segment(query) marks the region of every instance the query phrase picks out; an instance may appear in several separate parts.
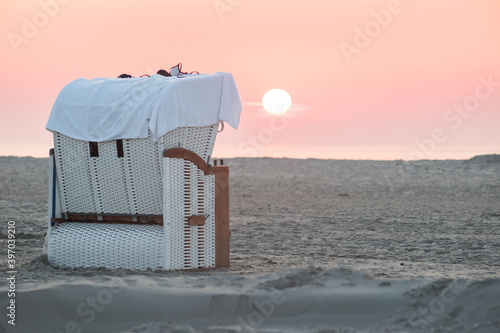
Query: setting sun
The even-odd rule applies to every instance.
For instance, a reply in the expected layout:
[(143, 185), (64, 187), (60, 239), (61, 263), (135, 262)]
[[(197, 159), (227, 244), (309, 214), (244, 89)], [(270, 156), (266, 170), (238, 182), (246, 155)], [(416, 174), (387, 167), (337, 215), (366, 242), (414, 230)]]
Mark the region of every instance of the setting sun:
[(272, 89), (267, 92), (263, 97), (262, 102), (263, 107), (268, 113), (276, 115), (284, 114), (286, 112), (290, 109), (292, 102), (290, 95), (285, 91), (281, 89)]

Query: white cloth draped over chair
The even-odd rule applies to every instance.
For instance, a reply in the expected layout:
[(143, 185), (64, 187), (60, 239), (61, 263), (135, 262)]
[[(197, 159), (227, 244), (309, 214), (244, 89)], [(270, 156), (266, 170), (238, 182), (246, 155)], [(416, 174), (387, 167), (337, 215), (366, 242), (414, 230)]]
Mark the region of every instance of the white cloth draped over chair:
[(117, 78), (113, 79), (101, 78), (91, 80), (80, 78), (70, 83), (61, 90), (53, 106), (46, 128), (51, 131), (60, 133), (84, 141), (102, 141), (137, 138), (147, 138), (149, 129), (153, 134), (151, 138), (155, 141), (168, 132), (179, 127), (201, 127), (224, 122), (237, 129), (242, 107), (234, 80), (230, 73), (219, 72), (212, 74), (189, 75), (181, 78), (164, 76), (155, 74), (150, 77), (143, 77), (124, 79)]

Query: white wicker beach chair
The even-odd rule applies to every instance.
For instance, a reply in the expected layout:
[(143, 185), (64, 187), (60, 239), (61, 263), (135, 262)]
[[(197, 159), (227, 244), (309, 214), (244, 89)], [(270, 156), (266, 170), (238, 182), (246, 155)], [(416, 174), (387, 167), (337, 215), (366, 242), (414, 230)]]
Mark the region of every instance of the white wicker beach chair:
[(127, 139), (99, 142), (82, 141), (54, 132), (54, 145), (50, 158), (49, 223), (46, 247), (49, 262), (54, 266), (119, 268), (145, 270), (150, 269), (177, 270), (229, 266), (229, 218), (228, 167), (208, 164), (215, 140), (218, 124), (202, 127), (180, 127), (167, 133), (155, 142), (149, 138), (139, 139)]
[(222, 165), (213, 167), (209, 164), (219, 124), (225, 122), (237, 129), (242, 106), (234, 80), (230, 73), (219, 73), (167, 78), (157, 74), (147, 77), (123, 79), (77, 79), (65, 86), (58, 95), (51, 112), (46, 128), (54, 134), (54, 146), (50, 159), (49, 224), (45, 249), (49, 262), (55, 266), (124, 268), (129, 269), (191, 269), (229, 266), (229, 219), (228, 168)]

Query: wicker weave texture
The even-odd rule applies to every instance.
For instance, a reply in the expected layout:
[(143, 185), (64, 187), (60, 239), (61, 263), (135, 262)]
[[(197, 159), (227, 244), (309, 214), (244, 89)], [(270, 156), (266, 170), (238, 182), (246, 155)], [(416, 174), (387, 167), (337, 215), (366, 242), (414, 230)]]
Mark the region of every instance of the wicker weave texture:
[(88, 223), (68, 223), (60, 224), (53, 228), (48, 246), (48, 259), (51, 264), (57, 267), (65, 266), (72, 267), (97, 267), (133, 269), (145, 270), (149, 268), (153, 269), (162, 268), (163, 258), (163, 230), (161, 226)]
[(180, 147), (193, 151), (205, 160), (211, 155), (217, 132), (217, 123), (211, 126), (178, 128), (164, 135), (156, 143), (151, 140), (151, 134), (149, 139), (135, 139), (123, 140), (123, 157), (119, 157), (116, 140), (97, 143), (99, 157), (90, 157), (89, 142), (74, 139), (59, 133), (54, 133), (54, 144), (58, 181), (61, 192), (61, 204), (62, 212), (106, 214), (140, 214), (159, 215), (163, 213), (162, 194), (162, 168), (161, 164), (162, 154), (165, 149)]
[[(163, 215), (164, 226), (97, 223), (61, 223), (54, 227), (50, 226), (47, 251), (50, 263), (56, 266), (121, 268), (145, 270), (150, 269), (186, 269), (215, 266), (215, 175), (206, 176), (194, 163), (176, 158), (163, 158), (164, 149), (180, 147), (193, 151), (205, 160), (210, 159), (217, 132), (217, 124), (208, 127), (179, 128), (166, 134), (155, 143), (150, 139), (135, 139), (97, 143), (97, 151), (87, 142), (74, 139), (59, 133), (54, 133), (55, 164), (60, 201), (60, 213), (147, 215)], [(194, 215), (206, 215), (205, 226), (188, 226), (188, 218)]]
[(70, 209), (75, 212), (97, 212), (90, 168), (90, 163), (88, 143), (74, 139), (58, 133), (54, 133), (54, 147), (56, 170), (58, 179), (57, 179), (60, 191), (61, 207), (62, 212), (66, 212)]
[[(165, 197), (164, 201), (166, 214), (164, 216), (165, 250), (165, 260), (164, 265), (165, 269), (188, 269), (215, 266), (215, 208), (214, 201), (215, 177), (211, 175), (206, 176), (193, 163), (181, 159), (165, 158), (164, 163), (165, 175), (164, 179)], [(188, 225), (188, 219), (194, 215), (202, 215), (206, 217), (204, 226)]]

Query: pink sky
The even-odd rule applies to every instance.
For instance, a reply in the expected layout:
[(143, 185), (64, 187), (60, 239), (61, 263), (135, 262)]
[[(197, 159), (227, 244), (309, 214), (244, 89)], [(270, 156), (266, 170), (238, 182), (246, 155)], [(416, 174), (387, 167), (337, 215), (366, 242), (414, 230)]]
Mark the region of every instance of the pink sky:
[[(0, 5), (1, 63), (0, 88), (0, 155), (10, 155), (46, 157), (53, 137), (44, 129), (52, 105), (62, 87), (76, 78), (115, 77), (123, 72), (138, 76), (183, 63), (183, 69), (209, 73), (220, 71), (232, 72), (244, 107), (238, 131), (228, 128), (218, 136), (214, 154), (221, 157), (252, 156), (375, 159), (416, 159), (469, 158), (476, 154), (500, 153), (500, 2), (496, 0), (356, 0), (279, 1), (265, 0), (148, 0), (143, 1), (61, 0), (1, 0)], [(274, 88), (285, 89), (291, 96), (294, 103), (290, 112), (278, 118), (266, 114), (258, 104), (265, 92)]]

